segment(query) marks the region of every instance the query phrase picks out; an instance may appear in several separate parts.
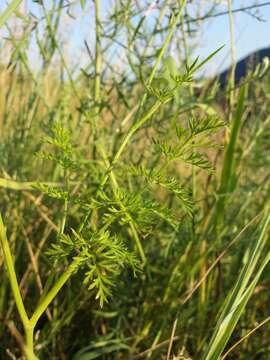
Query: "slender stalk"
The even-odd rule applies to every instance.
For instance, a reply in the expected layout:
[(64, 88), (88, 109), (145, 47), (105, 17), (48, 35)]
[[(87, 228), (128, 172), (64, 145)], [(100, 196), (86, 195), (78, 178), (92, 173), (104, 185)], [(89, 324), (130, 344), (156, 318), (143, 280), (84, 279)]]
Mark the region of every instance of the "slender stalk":
[[(157, 101), (143, 117), (139, 121), (135, 121), (134, 125), (130, 128), (118, 150), (114, 156), (110, 166), (105, 174), (102, 179), (97, 193), (99, 193), (104, 187), (114, 166), (117, 162), (134, 133), (146, 123), (149, 119), (158, 109), (163, 102)], [(186, 4), (187, 0), (183, 0), (180, 7), (179, 11), (176, 17), (173, 18), (168, 34), (160, 51), (156, 61), (150, 74), (148, 81), (149, 86), (153, 80), (159, 65), (170, 43), (178, 22), (180, 21), (182, 14)], [(86, 224), (87, 221), (92, 212), (93, 211), (89, 210), (86, 215), (81, 224), (79, 228), (79, 232), (81, 232)], [(99, 21), (99, 0), (95, 0), (96, 12), (96, 25)], [(147, 93), (146, 92), (137, 111), (142, 107), (147, 97)], [(99, 33), (96, 28), (96, 40), (100, 40), (99, 37)], [(96, 65), (101, 66), (101, 58), (99, 58), (99, 61), (96, 60)], [(96, 86), (100, 86), (99, 82), (95, 83), (95, 90)], [(172, 99), (168, 99), (164, 103), (169, 101)], [(97, 74), (97, 66), (96, 68), (96, 76)], [(96, 56), (98, 55), (96, 52)], [(96, 44), (97, 47), (97, 41)]]
[(100, 92), (101, 72), (101, 43), (100, 26), (101, 28), (100, 19), (100, 2), (99, 0), (95, 0), (95, 19), (96, 35), (95, 52), (96, 50), (95, 57), (95, 91), (94, 98), (97, 104), (100, 100)]
[[(101, 78), (101, 67), (102, 63), (101, 54), (101, 36), (100, 31), (101, 33), (100, 10), (100, 0), (94, 0), (95, 8), (95, 72), (94, 95), (94, 114), (92, 120), (92, 133), (93, 145), (92, 156), (95, 161), (97, 148), (96, 143), (98, 136), (98, 131), (97, 122), (100, 112), (100, 98), (101, 90), (100, 92)], [(92, 211), (97, 215), (97, 210)]]
[(79, 264), (79, 260), (74, 260), (64, 272), (57, 281), (51, 289), (44, 297), (39, 304), (30, 319), (30, 325), (34, 328), (40, 318), (54, 299), (64, 285), (69, 279), (73, 273), (77, 270)]
[(25, 308), (21, 295), (14, 266), (11, 252), (9, 244), (7, 239), (5, 226), (4, 226), (1, 214), (0, 215), (0, 241), (2, 246), (5, 263), (8, 274), (10, 284), (18, 311), (20, 317), (24, 327), (26, 338), (26, 345), (24, 349), (25, 355), (26, 353), (27, 360), (35, 360), (38, 358), (34, 355), (33, 332), (34, 328), (31, 324), (27, 314)]
[(265, 267), (269, 263), (270, 257), (270, 252), (264, 248), (267, 242), (267, 233), (269, 228), (270, 220), (269, 204), (267, 204), (265, 208), (265, 213), (260, 225), (260, 231), (255, 242), (250, 245), (246, 262), (243, 266), (236, 282), (233, 288), (228, 295), (222, 307), (222, 310), (220, 314), (208, 348), (203, 357), (204, 360), (217, 360), (219, 359), (240, 317), (246, 306)]
[(228, 2), (229, 25), (230, 33), (230, 38), (231, 54), (232, 66), (230, 74), (229, 83), (229, 89), (230, 87), (229, 96), (229, 107), (228, 105), (229, 113), (229, 122), (232, 118), (232, 113), (234, 102), (234, 90), (235, 78), (236, 58), (236, 54), (234, 42), (235, 42), (234, 35), (233, 12), (232, 14), (232, 0), (227, 0)]
[(64, 201), (64, 208), (63, 217), (61, 223), (60, 230), (60, 234), (63, 234), (65, 229), (65, 227), (68, 211), (68, 201), (67, 197)]
[(171, 335), (168, 349), (167, 354), (167, 360), (170, 360), (171, 357), (170, 357), (172, 349), (174, 339), (177, 326), (178, 319), (176, 318), (173, 324), (173, 327)]
[[(151, 85), (153, 81), (161, 61), (163, 57), (166, 52), (171, 41), (173, 35), (177, 27), (177, 25), (180, 20), (184, 10), (187, 0), (183, 0), (180, 7), (178, 14), (173, 19), (169, 27), (169, 31), (167, 36), (161, 49), (153, 67), (147, 82), (148, 85)], [(147, 97), (147, 93), (145, 93), (140, 103), (140, 105), (137, 112), (137, 116), (139, 113), (139, 111), (143, 106), (145, 102)], [(180, 0), (179, 3), (180, 5)]]
[(44, 12), (44, 16), (46, 20), (47, 27), (49, 35), (54, 43), (55, 47), (57, 50), (61, 60), (63, 67), (66, 71), (67, 76), (74, 94), (78, 101), (79, 99), (80, 101), (80, 95), (76, 87), (71, 73), (62, 50), (56, 38), (56, 35), (51, 23), (50, 17), (43, 2), (42, 3), (42, 7)]
[(38, 359), (35, 355), (33, 350), (34, 348), (34, 327), (33, 327), (30, 325), (29, 324), (25, 331), (26, 339), (26, 346), (24, 350), (27, 358), (27, 360), (38, 360)]
[[(188, 64), (190, 63), (190, 53), (188, 45), (187, 36), (187, 34), (185, 30), (184, 21), (184, 17), (182, 14), (181, 19), (181, 28), (183, 36), (183, 43), (185, 54), (185, 59)], [(196, 198), (197, 182), (196, 170), (196, 166), (192, 165), (192, 198), (195, 205)], [(192, 223), (193, 237), (195, 237), (195, 212), (192, 216)], [(190, 98), (192, 98), (194, 93), (193, 88), (191, 84), (189, 84), (188, 89), (189, 94)], [(191, 108), (191, 116), (194, 116), (194, 112)]]
[(243, 85), (240, 90), (238, 100), (236, 111), (233, 119), (232, 126), (230, 133), (230, 136), (225, 152), (222, 169), (221, 176), (219, 191), (218, 190), (219, 197), (216, 205), (216, 209), (215, 219), (217, 227), (216, 230), (220, 230), (220, 225), (222, 221), (225, 209), (227, 197), (231, 190), (231, 185), (233, 173), (235, 169), (235, 153), (237, 142), (239, 135), (241, 126), (241, 122), (244, 112), (245, 108), (244, 107), (245, 103), (246, 89), (245, 85)]
[[(146, 258), (143, 247), (140, 240), (136, 227), (136, 226), (131, 216), (128, 211), (128, 210), (122, 202), (118, 195), (117, 191), (119, 187), (116, 177), (113, 171), (111, 171), (110, 176), (113, 192), (116, 199), (121, 209), (124, 210), (127, 215), (131, 233), (134, 238), (135, 242), (136, 245), (142, 261), (144, 265), (146, 262)], [(109, 167), (109, 162), (106, 155), (104, 148), (100, 146), (99, 149), (103, 157), (107, 167), (108, 165)]]
[[(158, 100), (142, 118), (132, 126), (126, 135), (123, 141), (115, 155), (111, 163), (111, 167), (115, 165), (119, 159), (128, 143), (135, 132), (137, 132), (151, 117), (159, 108), (161, 106), (162, 102)], [(173, 99), (171, 98), (170, 98), (165, 102), (167, 102)]]
[[(107, 182), (111, 172), (122, 154), (127, 145), (129, 141), (136, 131), (144, 125), (158, 109), (161, 105), (162, 103), (158, 100), (141, 119), (142, 120), (137, 121), (130, 129), (123, 140), (123, 141), (118, 150), (114, 156), (107, 171), (104, 175), (100, 183), (99, 187), (97, 191), (96, 196), (102, 191)], [(84, 218), (79, 227), (78, 233), (79, 232), (80, 233), (83, 229), (85, 226), (88, 219), (92, 212), (91, 208), (86, 214)], [(170, 101), (171, 99), (170, 97), (166, 102)]]
[[(96, 109), (93, 121), (94, 144), (97, 136), (97, 128), (96, 119), (98, 114), (99, 108), (100, 98), (101, 90), (100, 92), (101, 84), (101, 68), (102, 64), (101, 51), (101, 39), (100, 6), (100, 0), (95, 0), (95, 28), (96, 32), (95, 49), (95, 77), (94, 98), (96, 106)], [(130, 219), (129, 223), (131, 232), (135, 240), (136, 245), (140, 254), (143, 263), (145, 263), (146, 259), (143, 248), (141, 243), (135, 226), (131, 217), (128, 215)], [(126, 212), (127, 210), (118, 197), (116, 190), (118, 187), (117, 181), (115, 177), (113, 172), (111, 170), (110, 176), (113, 187), (114, 194), (122, 209)], [(108, 168), (110, 168), (110, 164), (107, 160), (107, 157), (103, 146), (100, 146), (100, 149), (105, 160), (107, 164)], [(95, 154), (96, 146), (94, 146), (94, 152), (93, 156), (95, 159)]]
[[(64, 201), (64, 209), (63, 216), (60, 227), (60, 234), (64, 234), (65, 228), (68, 212), (69, 201), (68, 196), (67, 196)], [(67, 191), (68, 195), (69, 193), (69, 172), (70, 171), (66, 170), (64, 172), (64, 178)]]
[(4, 12), (0, 15), (0, 27), (5, 24), (6, 21), (10, 18), (13, 13), (18, 7), (22, 2), (24, 0), (13, 0), (8, 6)]
[(180, 20), (187, 1), (188, 0), (183, 0), (180, 7), (178, 14), (174, 17), (170, 27), (169, 32), (161, 49), (158, 56), (153, 68), (149, 77), (148, 82), (149, 86), (151, 84), (153, 80), (159, 65), (171, 41), (173, 35), (178, 23)]
[(221, 360), (224, 360), (229, 354), (230, 353), (237, 347), (245, 340), (249, 337), (255, 332), (263, 326), (268, 322), (270, 321), (270, 316), (269, 316), (261, 322), (254, 328), (248, 332), (238, 341), (231, 347), (230, 347), (222, 357)]
[(13, 293), (15, 302), (21, 319), (25, 329), (26, 328), (27, 328), (29, 321), (21, 295), (18, 283), (14, 266), (11, 252), (9, 244), (7, 239), (6, 232), (1, 215), (0, 213), (0, 239), (3, 251), (4, 258), (6, 267), (8, 274), (9, 279), (11, 288)]
[[(98, 134), (97, 120), (99, 113), (100, 109), (101, 91), (101, 71), (102, 63), (101, 40), (101, 31), (100, 8), (100, 0), (94, 0), (95, 10), (95, 68), (94, 91), (94, 114), (91, 119), (93, 140), (94, 145), (93, 148), (93, 157), (95, 160), (96, 154), (96, 141)], [(91, 131), (87, 137), (87, 142), (91, 134)]]

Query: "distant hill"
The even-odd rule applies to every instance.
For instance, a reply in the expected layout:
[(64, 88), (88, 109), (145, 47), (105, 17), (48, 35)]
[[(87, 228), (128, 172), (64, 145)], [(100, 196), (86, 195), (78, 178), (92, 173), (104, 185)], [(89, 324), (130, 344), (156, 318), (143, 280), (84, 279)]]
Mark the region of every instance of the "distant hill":
[[(251, 71), (255, 70), (257, 64), (258, 64), (266, 57), (270, 58), (270, 47), (262, 49), (261, 49), (250, 54), (245, 57), (237, 62), (235, 72), (235, 85), (239, 84), (240, 80), (247, 75), (249, 71)], [(225, 87), (230, 73), (231, 67), (229, 68), (218, 75), (218, 78), (220, 82), (220, 87), (223, 88)]]

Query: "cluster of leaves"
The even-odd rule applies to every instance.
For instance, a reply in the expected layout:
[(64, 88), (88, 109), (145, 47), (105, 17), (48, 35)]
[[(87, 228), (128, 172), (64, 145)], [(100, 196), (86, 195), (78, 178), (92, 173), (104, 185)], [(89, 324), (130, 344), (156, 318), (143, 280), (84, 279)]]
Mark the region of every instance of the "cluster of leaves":
[(80, 164), (77, 160), (75, 148), (72, 143), (70, 133), (62, 126), (60, 122), (55, 122), (49, 130), (50, 134), (43, 139), (43, 143), (51, 145), (54, 149), (54, 152), (45, 151), (41, 151), (37, 153), (38, 156), (46, 160), (50, 160), (61, 166), (64, 170), (77, 171), (80, 169)]
[(133, 175), (142, 177), (150, 185), (158, 185), (164, 188), (175, 195), (180, 200), (181, 204), (186, 212), (190, 215), (192, 215), (193, 207), (193, 203), (190, 197), (188, 192), (180, 185), (177, 179), (173, 177), (169, 177), (161, 171), (155, 170), (150, 170), (143, 166), (136, 167), (134, 166), (129, 167), (129, 172)]
[(169, 56), (164, 60), (159, 74), (147, 88), (150, 94), (154, 95), (160, 102), (164, 102), (171, 98), (179, 99), (178, 92), (179, 88), (186, 85), (190, 84), (193, 80), (193, 76), (198, 59), (197, 57), (194, 62), (189, 66), (186, 62), (185, 69), (185, 73), (180, 74), (175, 61), (173, 57)]
[(188, 124), (188, 128), (178, 125), (175, 126), (177, 142), (173, 144), (170, 142), (158, 139), (154, 139), (155, 148), (158, 152), (166, 157), (167, 161), (179, 160), (187, 164), (196, 166), (205, 170), (213, 171), (212, 165), (209, 162), (205, 155), (199, 152), (197, 149), (214, 147), (217, 145), (208, 137), (224, 126), (224, 122), (220, 120), (217, 116), (210, 116), (210, 115), (198, 120), (193, 117), (189, 118)]
[(190, 65), (187, 61), (185, 64), (184, 72), (178, 69), (175, 59), (171, 56), (167, 57), (163, 62), (162, 66), (157, 77), (155, 77), (151, 84), (147, 84), (147, 88), (148, 92), (156, 97), (162, 103), (167, 101), (170, 99), (175, 99), (176, 103), (180, 103), (179, 89), (192, 83), (194, 78), (194, 74), (216, 54), (222, 48), (219, 48), (212, 53), (203, 61), (199, 62), (199, 57), (196, 57), (194, 61)]
[[(89, 290), (95, 290), (101, 307), (107, 302), (115, 283), (115, 279), (126, 266), (132, 267), (134, 275), (139, 268), (137, 260), (134, 254), (127, 249), (120, 238), (120, 234), (112, 235), (108, 229), (116, 219), (120, 219), (121, 226), (129, 222), (127, 216), (128, 212), (116, 207), (119, 203), (112, 200), (104, 191), (99, 194), (98, 198), (93, 198), (89, 203), (87, 194), (81, 197), (72, 195), (69, 180), (72, 173), (80, 174), (83, 168), (79, 160), (80, 158), (71, 140), (69, 132), (57, 121), (50, 129), (50, 135), (44, 138), (44, 143), (52, 147), (52, 151), (39, 151), (38, 156), (46, 160), (52, 160), (63, 169), (64, 190), (61, 188), (40, 183), (36, 187), (37, 189), (51, 198), (64, 200), (66, 204), (71, 202), (77, 204), (87, 211), (99, 210), (103, 209), (103, 225), (100, 230), (92, 230), (81, 228), (78, 232), (71, 228), (71, 233), (69, 236), (63, 229), (58, 235), (57, 243), (53, 244), (47, 252), (47, 254), (57, 261), (67, 259), (71, 264), (76, 262), (76, 269), (84, 270), (84, 279), (83, 283), (87, 285)], [(119, 200), (122, 201), (129, 211), (136, 210), (136, 197), (119, 192)]]
[(111, 291), (115, 284), (115, 279), (126, 266), (131, 266), (133, 270), (134, 276), (139, 267), (136, 256), (128, 250), (120, 239), (116, 235), (112, 236), (108, 231), (101, 231), (94, 233), (84, 231), (83, 235), (78, 233), (72, 228), (72, 235), (62, 234), (60, 235), (56, 244), (53, 244), (47, 252), (48, 255), (57, 260), (66, 258), (77, 263), (80, 269), (84, 269), (84, 278), (83, 283), (88, 286), (89, 290), (95, 289), (96, 293), (96, 299), (99, 299), (101, 308), (104, 303), (108, 301), (108, 297), (111, 295)]
[[(117, 189), (117, 198), (111, 198), (105, 193), (102, 194), (98, 200), (94, 201), (94, 206), (104, 210), (103, 223), (106, 228), (116, 222), (121, 226), (128, 225), (131, 219), (137, 224), (140, 233), (145, 234), (151, 232), (159, 220), (165, 220), (173, 227), (175, 227), (176, 219), (168, 208), (159, 204), (154, 198), (149, 196), (145, 189), (131, 193), (126, 189)], [(128, 168), (129, 173), (135, 174), (134, 168)]]

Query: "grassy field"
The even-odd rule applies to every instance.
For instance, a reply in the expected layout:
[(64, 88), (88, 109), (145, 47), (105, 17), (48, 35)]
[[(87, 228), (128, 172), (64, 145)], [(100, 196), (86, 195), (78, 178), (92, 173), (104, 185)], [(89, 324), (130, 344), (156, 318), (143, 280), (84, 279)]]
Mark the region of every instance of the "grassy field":
[[(64, 359), (85, 360), (96, 359), (129, 360), (142, 359), (165, 360), (270, 359), (269, 270), (270, 250), (269, 243), (270, 137), (269, 92), (270, 88), (268, 62), (262, 63), (235, 87), (232, 71), (226, 90), (220, 90), (217, 81), (206, 81), (199, 76), (212, 58), (219, 58), (222, 44), (213, 44), (213, 51), (204, 59), (192, 45), (193, 31), (200, 31), (201, 22), (193, 19), (191, 31), (186, 1), (163, 1), (156, 5), (155, 12), (151, 14), (151, 2), (115, 1), (110, 11), (104, 12), (101, 0), (80, 1), (69, 4), (62, 0), (56, 0), (49, 4), (37, 1), (38, 14), (31, 12), (31, 5), (25, 8), (22, 1), (12, 0), (0, 16), (2, 34), (0, 64), (0, 330), (0, 359)], [(66, 54), (63, 39), (67, 19), (75, 12), (77, 19), (92, 13), (93, 43), (85, 43), (86, 64), (72, 66), (73, 59)], [(228, 0), (228, 17), (232, 20), (232, 10)], [(231, 25), (231, 38), (233, 42), (234, 30)]]

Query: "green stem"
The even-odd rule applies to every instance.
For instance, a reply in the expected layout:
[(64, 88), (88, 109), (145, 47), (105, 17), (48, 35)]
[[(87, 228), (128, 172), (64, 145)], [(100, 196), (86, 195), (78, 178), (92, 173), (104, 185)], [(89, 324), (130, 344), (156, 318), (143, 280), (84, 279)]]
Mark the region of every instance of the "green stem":
[(99, 103), (100, 99), (100, 88), (101, 68), (101, 57), (100, 28), (100, 4), (99, 0), (95, 0), (95, 19), (96, 35), (95, 52), (96, 50), (95, 57), (95, 95), (94, 93), (95, 102)]
[(25, 329), (26, 341), (26, 345), (25, 349), (24, 349), (27, 360), (38, 360), (34, 353), (34, 327), (31, 326), (31, 325), (27, 325), (29, 326)]
[[(161, 106), (162, 102), (158, 100), (143, 117), (132, 126), (128, 132), (123, 140), (123, 141), (115, 155), (111, 163), (111, 167), (112, 167), (116, 164), (123, 152), (129, 141), (136, 131), (140, 129), (151, 117), (158, 109)], [(162, 103), (164, 103), (169, 101), (173, 99), (171, 98), (170, 98), (166, 101)], [(108, 179), (109, 174), (108, 173), (107, 177)], [(105, 179), (104, 180), (106, 184), (107, 178), (106, 180), (106, 182)]]
[[(183, 0), (183, 1), (179, 10), (179, 12), (172, 22), (171, 23), (168, 34), (165, 40), (157, 58), (151, 72), (146, 85), (150, 86), (155, 76), (161, 61), (164, 55), (165, 54), (170, 43), (175, 30), (177, 26), (177, 24), (180, 20), (187, 1), (188, 0)], [(138, 109), (137, 114), (139, 114), (139, 111), (143, 106), (147, 98), (147, 93), (145, 93), (140, 103), (140, 105)]]
[[(67, 196), (64, 201), (64, 211), (60, 227), (60, 234), (64, 234), (65, 228), (68, 212), (68, 207), (69, 203), (68, 196)], [(68, 170), (65, 170), (64, 173), (64, 177), (66, 189), (68, 194), (69, 194), (69, 174)]]
[[(100, 194), (106, 184), (109, 177), (113, 169), (123, 152), (129, 141), (136, 131), (144, 125), (158, 109), (161, 106), (162, 102), (158, 100), (143, 117), (132, 126), (131, 127), (123, 140), (123, 141), (118, 150), (114, 156), (107, 171), (102, 178), (98, 189), (96, 195)], [(86, 214), (81, 224), (80, 225), (78, 232), (80, 233), (82, 231), (86, 224), (88, 219), (92, 212), (92, 210), (89, 210)], [(164, 102), (164, 103), (167, 102), (172, 99), (170, 98)]]
[(68, 201), (67, 197), (64, 201), (64, 211), (62, 221), (61, 220), (60, 234), (64, 234), (65, 227), (68, 211)]
[[(101, 32), (100, 9), (100, 0), (93, 0), (95, 8), (95, 67), (94, 90), (94, 100), (93, 115), (91, 115), (91, 126), (90, 131), (87, 135), (85, 140), (88, 142), (92, 134), (93, 150), (93, 160), (96, 156), (96, 142), (98, 135), (97, 119), (99, 115), (100, 111), (101, 86), (101, 72), (102, 62), (101, 39)], [(91, 98), (92, 96), (92, 90), (91, 92)]]
[(27, 328), (29, 321), (24, 305), (21, 295), (17, 279), (10, 248), (7, 238), (6, 234), (6, 230), (3, 223), (2, 218), (0, 213), (0, 239), (3, 251), (3, 252), (5, 263), (7, 270), (10, 283), (14, 297), (17, 308), (21, 319), (25, 329), (26, 328)]
[(101, 68), (102, 64), (101, 51), (101, 36), (100, 7), (100, 0), (94, 0), (95, 8), (95, 72), (94, 95), (94, 115), (92, 121), (93, 145), (94, 143), (93, 150), (93, 159), (97, 158), (96, 157), (96, 141), (98, 137), (98, 131), (97, 122), (99, 115), (100, 111), (101, 87)]
[(232, 119), (232, 113), (234, 102), (234, 90), (235, 78), (236, 58), (235, 48), (234, 41), (235, 43), (234, 34), (233, 14), (232, 11), (232, 0), (227, 0), (228, 4), (229, 22), (230, 36), (231, 56), (232, 64), (229, 81), (229, 89), (230, 87), (229, 96), (229, 123)]
[(75, 85), (72, 75), (69, 68), (62, 50), (56, 38), (56, 35), (52, 25), (50, 17), (43, 2), (42, 3), (42, 7), (44, 14), (48, 31), (49, 37), (50, 35), (52, 42), (53, 40), (54, 45), (57, 50), (60, 57), (61, 62), (65, 70), (75, 97), (80, 101), (80, 96)]
[[(143, 247), (141, 242), (137, 231), (136, 226), (128, 210), (122, 202), (118, 195), (117, 189), (118, 191), (119, 187), (119, 186), (115, 175), (113, 171), (111, 171), (110, 176), (112, 187), (112, 188), (115, 198), (119, 204), (120, 208), (125, 212), (128, 218), (128, 221), (130, 228), (131, 233), (134, 239), (139, 253), (143, 264), (147, 263), (146, 262), (146, 258)], [(99, 151), (100, 151), (107, 167), (109, 166), (109, 162), (103, 146), (99, 145)]]
[(220, 186), (218, 193), (219, 196), (216, 205), (215, 222), (216, 220), (216, 230), (219, 234), (225, 210), (228, 194), (233, 190), (231, 188), (232, 184), (232, 180), (235, 175), (236, 168), (235, 159), (235, 153), (241, 127), (241, 121), (244, 113), (245, 107), (246, 86), (244, 84), (240, 89), (237, 105), (236, 112), (232, 121), (232, 125), (228, 142), (225, 152), (221, 174)]
[(4, 25), (6, 21), (10, 18), (13, 13), (18, 7), (22, 2), (22, 0), (13, 0), (8, 6), (5, 11), (1, 14), (0, 15), (0, 28)]
[(44, 297), (39, 304), (34, 312), (34, 313), (30, 319), (30, 325), (34, 328), (36, 324), (42, 315), (54, 299), (61, 289), (71, 276), (77, 269), (79, 264), (79, 260), (74, 260), (64, 272), (57, 281), (51, 289)]
[[(148, 120), (158, 109), (163, 102), (157, 101), (143, 117), (132, 126), (126, 135), (120, 147), (114, 156), (112, 161), (108, 170), (103, 177), (100, 184), (97, 194), (103, 189), (106, 183), (115, 164), (116, 164), (124, 150), (129, 141), (135, 132), (147, 122)], [(153, 80), (159, 65), (170, 43), (172, 37), (179, 21), (181, 17), (186, 4), (187, 0), (183, 0), (180, 7), (179, 11), (177, 15), (173, 20), (170, 27), (169, 32), (161, 49), (152, 70), (148, 80), (148, 85), (150, 85)], [(85, 226), (92, 212), (90, 209), (85, 216), (79, 228), (79, 232), (81, 232)], [(98, 0), (95, 1), (96, 11), (96, 22), (99, 21), (99, 5)], [(145, 93), (138, 109), (137, 115), (145, 102), (148, 93)], [(101, 81), (97, 79), (97, 65), (101, 66), (101, 58), (96, 59), (96, 81)], [(99, 40), (98, 28), (96, 28), (96, 39)], [(100, 82), (95, 82), (95, 90), (98, 83)], [(170, 101), (172, 99), (169, 99), (164, 102)], [(98, 53), (96, 53), (97, 58)], [(96, 45), (97, 47), (97, 40)], [(100, 48), (99, 51), (100, 54)]]
[(2, 220), (1, 213), (0, 215), (0, 241), (2, 246), (5, 263), (7, 269), (9, 280), (12, 290), (15, 302), (22, 322), (24, 327), (26, 338), (26, 345), (24, 350), (27, 360), (35, 360), (38, 358), (34, 354), (34, 350), (33, 335), (34, 327), (30, 323), (29, 319), (24, 306), (19, 287), (13, 262), (12, 256), (9, 244), (7, 238), (6, 234), (6, 230)]
[(149, 85), (151, 84), (153, 80), (159, 65), (170, 43), (176, 27), (178, 22), (180, 21), (182, 14), (186, 4), (187, 0), (183, 0), (181, 6), (177, 15), (172, 22), (170, 28), (169, 32), (161, 49), (158, 56), (153, 68), (149, 77), (148, 84)]

